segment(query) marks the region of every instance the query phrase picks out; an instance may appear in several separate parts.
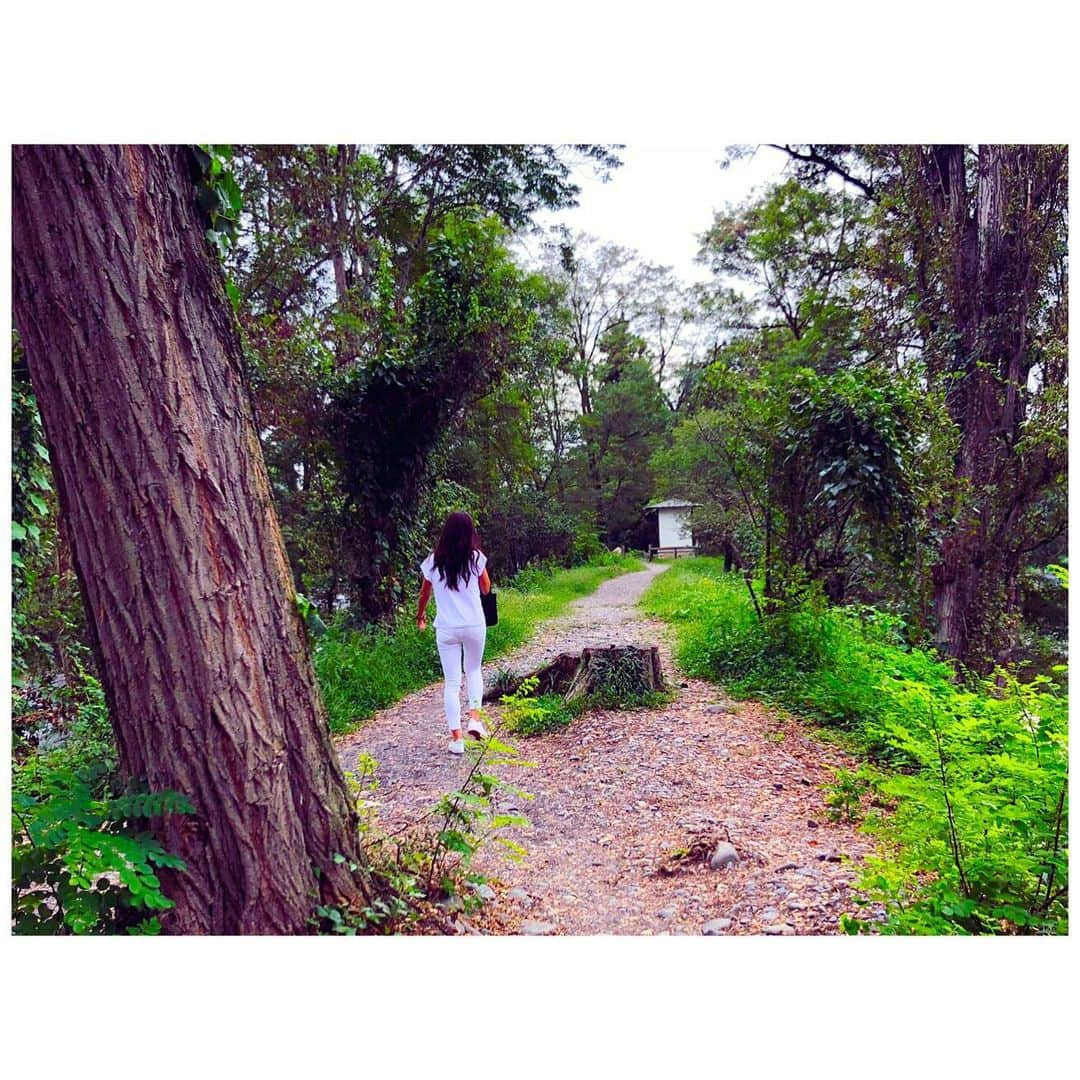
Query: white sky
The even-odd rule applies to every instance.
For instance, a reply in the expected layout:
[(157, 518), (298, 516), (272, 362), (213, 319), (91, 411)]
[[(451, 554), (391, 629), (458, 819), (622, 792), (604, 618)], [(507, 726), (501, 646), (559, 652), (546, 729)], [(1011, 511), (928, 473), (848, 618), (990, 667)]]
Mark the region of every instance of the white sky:
[[(717, 164), (725, 155), (723, 146), (669, 147), (628, 144), (619, 154), (623, 163), (605, 184), (586, 166), (577, 171), (576, 181), (582, 189), (577, 208), (538, 214), (535, 220), (545, 227), (559, 224), (597, 236), (603, 240), (636, 250), (646, 261), (668, 266), (685, 282), (708, 280), (708, 270), (694, 262), (698, 247), (698, 236), (711, 225), (714, 212), (742, 202), (756, 189), (778, 180), (787, 158), (782, 152), (763, 146), (752, 157), (736, 161), (724, 170)], [(537, 238), (523, 238), (521, 247), (532, 256), (540, 249)]]

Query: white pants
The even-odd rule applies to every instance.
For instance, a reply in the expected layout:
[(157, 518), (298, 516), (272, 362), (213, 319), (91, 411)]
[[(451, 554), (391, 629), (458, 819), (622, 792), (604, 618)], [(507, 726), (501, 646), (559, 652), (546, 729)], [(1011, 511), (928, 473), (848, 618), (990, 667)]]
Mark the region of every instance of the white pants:
[(464, 669), (466, 677), (469, 709), (479, 709), (482, 703), (483, 687), (481, 668), (486, 637), (486, 625), (436, 629), (436, 642), (445, 678), (444, 695), (445, 711), (449, 732), (461, 728), (461, 711), (459, 698), (462, 675), (462, 658), (464, 654)]

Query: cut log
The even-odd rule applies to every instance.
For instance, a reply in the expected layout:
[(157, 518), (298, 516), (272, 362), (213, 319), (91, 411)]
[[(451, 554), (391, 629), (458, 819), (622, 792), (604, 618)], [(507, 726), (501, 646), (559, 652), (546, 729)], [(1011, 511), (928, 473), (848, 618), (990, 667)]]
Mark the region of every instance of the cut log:
[(664, 689), (658, 647), (641, 648), (629, 646), (611, 646), (606, 648), (589, 647), (582, 651), (579, 665), (572, 682), (564, 696), (568, 703), (585, 696), (596, 695), (615, 703), (634, 699)]
[(550, 662), (532, 671), (514, 675), (489, 689), (484, 696), (484, 702), (497, 700), (516, 692), (527, 679), (534, 677), (539, 680), (534, 695), (561, 694), (568, 703), (590, 695), (615, 703), (642, 697), (647, 694), (664, 691), (658, 646), (641, 647), (612, 645), (607, 647), (586, 647), (580, 654), (562, 653)]
[(533, 693), (537, 696), (554, 693), (563, 694), (573, 680), (581, 661), (581, 654), (562, 653), (549, 663), (531, 671), (505, 677), (487, 689), (482, 697), (484, 702), (499, 700), (518, 691), (526, 679), (533, 677), (538, 678), (538, 685)]

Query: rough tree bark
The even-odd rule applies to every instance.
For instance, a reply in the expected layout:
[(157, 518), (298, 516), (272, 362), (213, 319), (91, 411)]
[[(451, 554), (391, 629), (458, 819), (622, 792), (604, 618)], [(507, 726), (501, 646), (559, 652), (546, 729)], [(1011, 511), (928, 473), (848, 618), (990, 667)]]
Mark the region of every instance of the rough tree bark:
[(925, 159), (926, 189), (936, 230), (915, 246), (922, 266), (948, 253), (943, 268), (947, 289), (948, 326), (954, 345), (943, 375), (953, 380), (945, 401), (961, 435), (956, 461), (956, 478), (967, 495), (946, 534), (933, 575), (937, 646), (952, 656), (981, 666), (1010, 645), (1007, 620), (1016, 603), (1018, 574), (1021, 568), (1022, 519), (1065, 463), (1041, 452), (1023, 458), (1018, 449), (1026, 416), (1028, 378), (1036, 359), (1031, 322), (1046, 275), (1045, 236), (1052, 224), (1066, 163), (1064, 148), (980, 145), (974, 170), (969, 173), (964, 145), (935, 145)]
[(364, 882), (333, 861), (336, 852), (360, 862), (354, 811), (328, 734), (243, 382), (240, 345), (195, 204), (193, 154), (181, 147), (43, 146), (13, 148), (14, 311), (37, 396), (123, 769), (156, 789), (177, 789), (191, 797), (198, 815), (155, 822), (160, 841), (187, 862), (186, 872), (166, 876), (166, 892), (177, 904), (163, 922), (171, 933), (302, 933), (315, 901), (350, 902), (361, 893)]

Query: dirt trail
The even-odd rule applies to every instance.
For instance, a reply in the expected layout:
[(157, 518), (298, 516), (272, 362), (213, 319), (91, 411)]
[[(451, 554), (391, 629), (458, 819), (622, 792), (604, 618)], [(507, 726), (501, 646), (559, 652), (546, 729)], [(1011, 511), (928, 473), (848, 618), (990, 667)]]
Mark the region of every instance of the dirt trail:
[[(560, 652), (607, 644), (659, 644), (667, 680), (677, 689), (677, 700), (656, 710), (587, 713), (558, 733), (514, 741), (535, 768), (506, 770), (505, 777), (534, 795), (522, 808), (533, 824), (515, 836), (529, 851), (523, 865), (510, 864), (489, 847), (478, 856), (478, 868), (490, 876), (496, 896), (479, 919), (458, 921), (464, 932), (584, 934), (836, 934), (841, 911), (857, 912), (850, 891), (856, 861), (871, 850), (871, 842), (852, 826), (828, 821), (820, 785), (832, 779), (831, 766), (855, 766), (842, 752), (811, 737), (800, 721), (782, 718), (755, 702), (729, 702), (717, 686), (681, 676), (672, 666), (669, 627), (644, 617), (635, 603), (664, 564), (651, 564), (647, 570), (614, 578), (541, 629), (531, 643), (485, 668), (485, 683), (501, 668), (527, 671)], [(461, 779), (469, 763), (447, 754), (441, 683), (413, 694), (371, 718), (361, 730), (338, 741), (343, 765), (352, 769), (361, 750), (378, 760), (380, 823), (393, 829), (418, 816)], [(695, 846), (712, 851), (721, 840), (733, 845), (740, 859), (736, 865), (712, 870), (704, 860), (670, 860), (671, 852)]]

